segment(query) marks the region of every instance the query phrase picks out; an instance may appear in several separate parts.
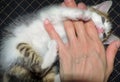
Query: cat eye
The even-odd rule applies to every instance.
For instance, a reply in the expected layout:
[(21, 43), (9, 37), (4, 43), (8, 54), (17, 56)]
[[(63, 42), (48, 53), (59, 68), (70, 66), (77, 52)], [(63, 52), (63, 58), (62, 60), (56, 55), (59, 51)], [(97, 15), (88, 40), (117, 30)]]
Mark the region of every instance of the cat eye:
[(105, 18), (103, 17), (101, 17), (103, 24), (105, 22)]

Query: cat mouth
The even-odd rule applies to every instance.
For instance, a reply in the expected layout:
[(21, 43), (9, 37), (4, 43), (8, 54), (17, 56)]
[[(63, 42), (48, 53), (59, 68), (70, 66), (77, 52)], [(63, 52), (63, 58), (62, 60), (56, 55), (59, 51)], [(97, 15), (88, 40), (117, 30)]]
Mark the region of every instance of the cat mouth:
[(107, 38), (105, 37), (107, 37), (105, 33), (105, 30), (102, 28), (97, 28), (97, 31), (99, 35), (103, 40), (101, 41), (105, 41)]
[(97, 28), (98, 34), (102, 34), (100, 33), (104, 34), (104, 29), (102, 28)]

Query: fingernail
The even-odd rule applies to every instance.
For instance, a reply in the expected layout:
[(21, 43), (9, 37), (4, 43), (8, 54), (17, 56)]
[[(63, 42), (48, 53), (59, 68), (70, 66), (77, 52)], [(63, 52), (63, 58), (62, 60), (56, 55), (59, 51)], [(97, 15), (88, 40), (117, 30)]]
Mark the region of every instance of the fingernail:
[(65, 0), (65, 2), (71, 2), (73, 0)]
[(44, 22), (45, 24), (49, 24), (49, 20), (47, 18)]

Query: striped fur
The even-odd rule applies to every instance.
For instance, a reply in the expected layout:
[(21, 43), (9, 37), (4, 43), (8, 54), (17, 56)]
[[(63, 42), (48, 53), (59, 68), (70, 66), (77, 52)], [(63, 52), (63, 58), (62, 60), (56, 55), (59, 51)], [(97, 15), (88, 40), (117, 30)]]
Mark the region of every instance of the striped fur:
[(14, 66), (9, 70), (9, 74), (4, 74), (4, 82), (9, 82), (10, 78), (9, 75), (15, 76), (16, 77), (20, 79), (21, 80), (20, 82), (26, 81), (33, 82), (54, 82), (55, 75), (56, 69), (55, 71), (55, 67), (46, 69), (44, 70), (41, 69), (41, 64), (43, 60), (42, 61), (42, 57), (39, 56), (41, 55), (39, 55), (33, 50), (31, 46), (28, 45), (30, 44), (24, 43), (19, 43), (16, 48), (21, 54), (23, 57), (22, 56), (23, 60), (23, 63), (20, 65), (21, 64), (17, 65), (17, 64)]

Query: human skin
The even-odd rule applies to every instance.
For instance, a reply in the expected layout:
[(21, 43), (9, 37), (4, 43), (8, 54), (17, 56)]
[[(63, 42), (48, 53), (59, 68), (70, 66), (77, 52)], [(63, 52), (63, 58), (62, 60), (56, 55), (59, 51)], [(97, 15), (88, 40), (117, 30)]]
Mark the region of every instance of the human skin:
[[(105, 50), (103, 45), (98, 36), (98, 33), (94, 24), (91, 20), (87, 22), (79, 21), (74, 22), (69, 20), (64, 22), (64, 27), (68, 38), (68, 42), (67, 44), (63, 43), (63, 42), (60, 37), (57, 33), (52, 25), (49, 21), (50, 20), (47, 20), (44, 22), (45, 28), (51, 38), (52, 39), (56, 40), (58, 44), (58, 48), (60, 61), (60, 74), (62, 82), (83, 82), (107, 82), (108, 78), (110, 75), (113, 69), (113, 67), (115, 56), (119, 47), (120, 47), (120, 41), (115, 41), (110, 44), (107, 48), (106, 50)], [(74, 0), (65, 0), (63, 4), (62, 5), (69, 7), (77, 7), (82, 9), (86, 9), (86, 5), (83, 3), (79, 3), (77, 6)], [(77, 37), (76, 35), (77, 33)]]

